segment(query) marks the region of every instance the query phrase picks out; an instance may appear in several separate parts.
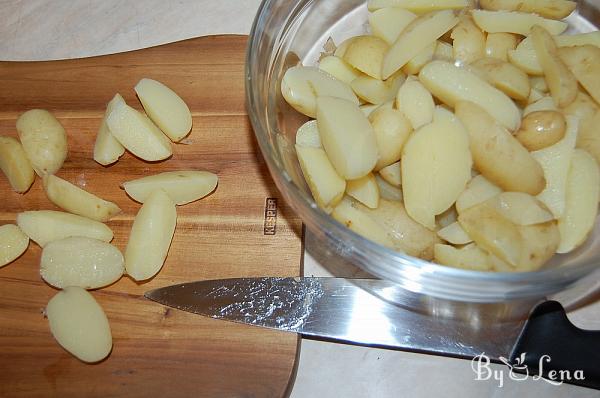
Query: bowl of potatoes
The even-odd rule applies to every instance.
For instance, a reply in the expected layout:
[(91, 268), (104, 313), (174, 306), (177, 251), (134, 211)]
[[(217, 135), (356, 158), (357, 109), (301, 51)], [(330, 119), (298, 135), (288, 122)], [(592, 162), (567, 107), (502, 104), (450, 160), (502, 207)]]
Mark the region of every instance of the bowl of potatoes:
[(247, 56), (247, 105), (257, 140), (278, 188), (317, 238), (334, 248), (337, 255), (377, 277), (394, 282), (404, 290), (430, 297), (461, 302), (497, 303), (515, 300), (536, 300), (570, 288), (592, 277), (600, 259), (600, 234), (597, 219), (600, 186), (600, 34), (594, 24), (600, 22), (597, 4), (564, 0), (456, 0), (375, 0), (278, 2), (266, 0), (261, 5), (251, 33)]

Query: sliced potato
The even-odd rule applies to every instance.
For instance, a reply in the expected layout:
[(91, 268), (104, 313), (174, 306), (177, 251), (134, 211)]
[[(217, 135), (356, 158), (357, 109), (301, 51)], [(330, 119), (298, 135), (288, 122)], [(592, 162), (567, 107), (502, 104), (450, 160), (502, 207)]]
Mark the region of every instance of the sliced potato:
[(544, 189), (545, 183), (543, 169), (523, 146), (503, 127), (499, 124), (481, 107), (471, 102), (461, 101), (456, 104), (456, 115), (464, 125), (469, 134), (471, 151), (476, 169), (490, 181), (507, 191), (525, 192), (535, 196)]
[(40, 274), (45, 281), (52, 286), (59, 288), (65, 288), (71, 286), (75, 286), (87, 289), (95, 289), (110, 285), (120, 279), (124, 271), (124, 259), (120, 251), (114, 246), (106, 242), (86, 237), (75, 236), (49, 242), (43, 249), (40, 264)]
[(50, 201), (59, 207), (71, 213), (99, 221), (105, 222), (122, 211), (115, 203), (104, 200), (54, 175), (49, 175), (44, 177), (43, 183), (46, 194)]
[(379, 170), (395, 162), (399, 161), (401, 156), (404, 145), (413, 129), (409, 120), (405, 117), (403, 113), (394, 109), (385, 107), (376, 110), (370, 114), (369, 118), (376, 138), (379, 157), (374, 170)]
[(584, 33), (568, 35), (563, 35), (555, 36), (554, 39), (558, 47), (566, 47), (575, 46), (592, 45), (600, 48), (600, 31), (594, 31), (592, 32)]
[(391, 239), (394, 249), (412, 256), (428, 260), (433, 259), (433, 249), (434, 245), (441, 242), (436, 233), (428, 229), (416, 222), (409, 216), (401, 202), (397, 201), (393, 201), (381, 200), (378, 209), (369, 209), (360, 205), (357, 207), (367, 214), (373, 220), (382, 227)]
[(566, 117), (567, 124), (565, 137), (555, 144), (538, 151), (530, 153), (543, 168), (546, 185), (545, 189), (537, 196), (540, 201), (544, 203), (557, 219), (563, 216), (565, 208), (567, 178), (572, 156), (576, 143), (578, 127), (578, 120), (570, 115)]
[(353, 36), (341, 42), (334, 51), (333, 55), (341, 59), (343, 59), (343, 57), (348, 47), (355, 37), (356, 36)]
[[(388, 50), (389, 46), (384, 40), (378, 37), (370, 35), (364, 35), (362, 36), (356, 36), (348, 46), (343, 56), (343, 60), (356, 69), (376, 79), (382, 80), (382, 65), (384, 57)], [(387, 79), (390, 75), (383, 76), (383, 80)]]
[(526, 117), (530, 114), (536, 112), (554, 111), (558, 111), (558, 109), (553, 98), (550, 96), (545, 96), (537, 101), (526, 106), (523, 112), (523, 116)]
[(590, 97), (582, 91), (579, 91), (574, 101), (568, 106), (563, 109), (564, 116), (570, 115), (578, 119), (583, 123), (591, 119), (600, 109), (597, 103)]
[(394, 99), (399, 88), (405, 80), (403, 73), (398, 75), (390, 77), (387, 81), (382, 81), (365, 75), (352, 80), (351, 87), (358, 97), (370, 103), (379, 105)]
[(494, 33), (503, 32), (519, 34), (525, 36), (529, 35), (531, 29), (535, 24), (543, 27), (553, 35), (558, 35), (564, 32), (568, 26), (565, 22), (546, 19), (541, 16), (524, 12), (505, 11), (472, 10), (471, 13), (476, 24), (483, 30), (490, 33)]
[(379, 170), (379, 175), (387, 182), (392, 185), (396, 187), (401, 187), (401, 175), (400, 160), (383, 168)]
[(394, 248), (393, 242), (384, 229), (365, 212), (357, 209), (358, 204), (348, 197), (344, 197), (336, 206), (331, 214), (334, 219), (347, 227), (354, 232), (376, 243), (389, 248)]
[(136, 85), (134, 89), (143, 106), (146, 113), (155, 124), (174, 142), (178, 142), (188, 135), (192, 127), (192, 118), (191, 113), (187, 105), (179, 95), (166, 85), (158, 81), (147, 78), (142, 78)]
[[(547, 96), (546, 93), (543, 93), (534, 88), (531, 88), (529, 96), (527, 100), (527, 102), (526, 106), (528, 106), (542, 99), (546, 96)], [(524, 103), (524, 101), (521, 102)]]
[(523, 244), (521, 259), (516, 267), (518, 271), (525, 272), (536, 271), (541, 267), (555, 254), (560, 242), (560, 236), (556, 221), (550, 221), (545, 223), (525, 226), (519, 226), (519, 230)]
[(371, 125), (368, 120), (360, 110), (357, 105), (352, 102), (338, 98), (326, 96), (317, 98), (317, 122), (323, 146), (328, 157), (338, 173), (343, 178), (349, 180), (361, 178), (373, 170), (378, 159), (377, 141)]
[(485, 57), (486, 38), (484, 34), (474, 22), (472, 18), (467, 14), (460, 15), (460, 22), (453, 28), (451, 36), (453, 40), (453, 51), (454, 59), (465, 64), (469, 64), (481, 58)]
[(124, 182), (122, 186), (130, 197), (142, 204), (155, 190), (162, 189), (166, 192), (177, 205), (183, 205), (201, 199), (215, 190), (218, 182), (218, 176), (210, 172), (193, 170), (164, 172), (159, 174), (153, 175), (130, 181)]
[(329, 74), (315, 67), (296, 66), (288, 69), (285, 73), (281, 83), (281, 89), (284, 99), (295, 109), (299, 112), (313, 118), (316, 116), (316, 100), (318, 96), (331, 96), (345, 99), (358, 105), (359, 101), (350, 86), (338, 80)]
[(29, 238), (17, 225), (11, 224), (7, 224), (0, 226), (0, 268), (10, 263), (15, 260), (23, 254), (29, 245)]
[(490, 182), (482, 175), (477, 175), (471, 179), (467, 185), (467, 187), (458, 198), (456, 202), (456, 209), (459, 214), (471, 207), (484, 202), (491, 198), (496, 196), (502, 192), (500, 188)]
[(539, 91), (542, 93), (548, 93), (549, 89), (549, 88), (546, 81), (544, 77), (540, 76), (534, 76), (529, 79), (531, 88)]
[(415, 75), (419, 73), (423, 66), (424, 66), (432, 60), (437, 46), (437, 42), (433, 42), (425, 48), (403, 66), (401, 70), (405, 73), (409, 75)]
[(456, 268), (478, 271), (492, 271), (492, 265), (486, 252), (480, 249), (477, 245), (473, 243), (461, 248), (456, 248), (450, 245), (440, 244), (436, 244), (434, 247), (434, 261), (440, 264)]
[(432, 95), (417, 79), (408, 79), (397, 92), (396, 101), (396, 108), (407, 117), (411, 124), (413, 129), (417, 129), (429, 123), (433, 120), (433, 116), (435, 105)]
[(93, 157), (95, 161), (102, 165), (109, 165), (116, 162), (125, 151), (125, 149), (117, 139), (113, 136), (108, 127), (107, 120), (108, 115), (110, 114), (115, 107), (117, 103), (124, 103), (124, 100), (121, 95), (117, 93), (109, 103), (108, 102), (107, 108), (96, 137), (94, 148)]
[(525, 12), (534, 13), (546, 18), (557, 19), (562, 19), (568, 16), (576, 7), (576, 2), (565, 0), (480, 0), (480, 5), (483, 9), (490, 10), (520, 11)]
[(16, 126), (22, 146), (35, 172), (41, 177), (47, 174), (54, 174), (62, 167), (68, 151), (67, 136), (63, 127), (60, 123), (50, 112), (40, 109), (34, 109), (21, 114), (17, 120)]
[(436, 223), (437, 229), (440, 229), (445, 227), (457, 221), (458, 214), (455, 206), (452, 206), (447, 210), (443, 213), (437, 216), (436, 217)]
[(544, 223), (554, 219), (553, 214), (547, 210), (541, 202), (531, 195), (521, 192), (503, 192), (493, 198), (491, 202), (499, 213), (504, 217), (517, 225), (530, 225)]
[(369, 14), (368, 21), (373, 35), (385, 40), (389, 45), (393, 44), (401, 32), (417, 17), (414, 13), (402, 8), (390, 7), (381, 8)]
[(369, 0), (367, 4), (369, 11), (372, 11), (387, 7), (395, 7), (409, 10), (415, 13), (421, 14), (436, 11), (450, 9), (461, 9), (469, 6), (468, 0), (438, 0), (434, 1), (412, 0)]
[(431, 123), (422, 127), (413, 133), (405, 145), (401, 162), (402, 179), (404, 200), (407, 212), (413, 219), (431, 230), (435, 229), (435, 216), (444, 212), (454, 203), (470, 179), (472, 162), (469, 147), (468, 135), (461, 123), (456, 119), (452, 113), (442, 108), (437, 108), (435, 113), (444, 113), (449, 114), (437, 118)]
[(340, 81), (344, 83), (349, 85), (355, 79), (359, 77), (363, 74), (348, 64), (340, 58), (335, 56), (328, 56), (323, 58), (319, 62), (319, 69), (323, 70)]
[(438, 40), (436, 44), (434, 55), (433, 59), (453, 62), (454, 60), (453, 48), (451, 44), (445, 42), (440, 40)]
[(505, 127), (512, 131), (516, 130), (519, 126), (521, 117), (519, 109), (508, 96), (471, 72), (444, 61), (432, 61), (421, 70), (419, 78), (423, 85), (436, 97), (449, 106), (454, 107), (458, 101), (470, 101), (476, 103)]
[(129, 151), (140, 158), (147, 161), (156, 161), (163, 160), (172, 155), (171, 142), (153, 122), (145, 115), (128, 105), (124, 101), (115, 103), (114, 107), (106, 119), (108, 127), (112, 135)]
[(530, 75), (543, 75), (544, 72), (536, 54), (533, 44), (532, 39), (527, 37), (518, 44), (515, 50), (508, 50), (508, 58), (511, 63)]
[(503, 92), (510, 97), (516, 100), (527, 100), (530, 93), (530, 82), (527, 74), (515, 66), (505, 61), (494, 58), (483, 58), (474, 62), (472, 66), (477, 69), (486, 80), (495, 87)]
[(113, 238), (113, 233), (111, 229), (103, 223), (84, 217), (73, 214), (63, 212), (47, 210), (42, 210), (38, 211), (26, 211), (18, 214), (16, 220), (18, 225), (25, 234), (39, 245), (44, 248), (48, 243), (70, 237), (78, 236), (92, 238), (106, 242), (110, 242)]
[(600, 126), (600, 112), (598, 112), (588, 120), (582, 120), (580, 124), (579, 133), (578, 132), (576, 147), (583, 149), (595, 158), (600, 166), (600, 135), (598, 131), (598, 126)]
[(499, 32), (495, 33), (488, 33), (486, 40), (485, 49), (486, 56), (499, 59), (504, 61), (508, 61), (508, 55), (509, 51), (515, 50), (517, 46), (518, 42), (517, 37), (515, 34), (503, 32)]
[(580, 83), (594, 99), (596, 102), (600, 103), (600, 48), (590, 45), (583, 45), (585, 46), (565, 47), (561, 48), (557, 51), (560, 58)]
[(405, 65), (405, 64), (416, 56), (428, 46), (435, 42), (458, 23), (458, 19), (451, 10), (443, 10), (423, 15), (412, 22), (405, 28), (386, 54), (383, 61), (382, 72), (382, 76), (385, 80)]
[(538, 111), (527, 114), (523, 119), (520, 130), (515, 133), (515, 136), (524, 147), (531, 151), (539, 150), (555, 144), (565, 136), (566, 128), (566, 121), (562, 113), (555, 111)]
[(147, 198), (135, 217), (125, 252), (125, 261), (126, 273), (132, 278), (137, 281), (150, 279), (158, 273), (162, 267), (167, 255), (175, 229), (177, 217), (175, 203), (164, 190), (158, 189)]
[(565, 210), (562, 216), (558, 221), (558, 226), (560, 234), (560, 244), (557, 250), (558, 253), (567, 253), (575, 249), (584, 242), (594, 226), (598, 210), (598, 202), (600, 198), (600, 172), (597, 163), (593, 157), (584, 150), (576, 149), (573, 154), (569, 171), (566, 188)]
[(531, 30), (531, 37), (537, 57), (543, 70), (550, 92), (557, 106), (564, 107), (570, 104), (575, 99), (578, 89), (577, 82), (574, 75), (569, 71), (558, 55), (556, 46), (551, 35), (543, 28), (539, 26), (534, 26)]
[(110, 326), (107, 318), (101, 307), (89, 292), (81, 288), (73, 286), (57, 293), (49, 302), (46, 308), (45, 313), (48, 319), (51, 333), (60, 345), (70, 353), (82, 361), (91, 363), (100, 361), (109, 355), (112, 349), (112, 339)]
[(9, 183), (14, 191), (18, 193), (24, 193), (29, 190), (35, 179), (35, 174), (30, 162), (21, 144), (15, 138), (4, 136), (0, 136), (0, 168), (7, 178)]
[(391, 184), (382, 178), (380, 174), (376, 174), (375, 177), (379, 190), (381, 199), (389, 200), (394, 201), (403, 201), (403, 197), (402, 190), (398, 187)]
[(369, 117), (371, 113), (372, 113), (377, 109), (383, 105), (381, 104), (375, 104), (365, 103), (365, 104), (358, 106), (366, 117)]
[(438, 236), (444, 240), (452, 244), (458, 245), (467, 244), (473, 241), (472, 240), (460, 225), (458, 222), (455, 222), (437, 231)]
[(316, 120), (310, 120), (304, 124), (297, 130), (296, 137), (296, 145), (313, 147), (318, 148), (322, 148), (322, 145), (318, 129)]
[(359, 202), (370, 208), (378, 208), (380, 196), (378, 185), (373, 174), (369, 172), (369, 174), (359, 179), (347, 181), (346, 186), (346, 191), (347, 195), (355, 199)]
[(346, 181), (340, 177), (331, 163), (323, 149), (314, 147), (296, 145), (296, 151), (301, 168), (306, 181), (317, 204), (328, 213), (342, 198), (346, 188)]

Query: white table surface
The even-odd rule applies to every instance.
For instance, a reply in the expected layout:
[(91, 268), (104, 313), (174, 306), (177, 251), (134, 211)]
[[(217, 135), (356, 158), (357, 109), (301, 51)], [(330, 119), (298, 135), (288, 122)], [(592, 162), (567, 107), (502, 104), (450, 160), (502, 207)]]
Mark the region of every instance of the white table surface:
[[(210, 34), (229, 33), (248, 34), (259, 0), (140, 0), (136, 1), (114, 0), (0, 0), (0, 60), (41, 60), (71, 58), (119, 52)], [(600, 392), (567, 385), (555, 387), (541, 380), (513, 381), (507, 380), (501, 389), (495, 381), (477, 381), (468, 361), (417, 354), (312, 341), (303, 339), (301, 347), (298, 373), (291, 396), (295, 398), (314, 397), (375, 397), (484, 396), (488, 397), (541, 395), (547, 397), (600, 397)], [(582, 327), (600, 329), (600, 301), (571, 313), (570, 318)], [(307, 253), (305, 260), (305, 274), (322, 276), (331, 274)], [(312, 253), (311, 242), (307, 242), (307, 250)], [(500, 365), (494, 369), (504, 370)]]

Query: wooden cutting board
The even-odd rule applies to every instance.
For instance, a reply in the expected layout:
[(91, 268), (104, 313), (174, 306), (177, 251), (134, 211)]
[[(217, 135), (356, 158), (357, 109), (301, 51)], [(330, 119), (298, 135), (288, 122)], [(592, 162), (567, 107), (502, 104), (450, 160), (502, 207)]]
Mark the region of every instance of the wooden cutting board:
[[(141, 205), (129, 199), (119, 185), (124, 181), (168, 170), (199, 169), (211, 171), (219, 176), (219, 187), (211, 196), (178, 209), (177, 227), (167, 260), (158, 276), (146, 283), (136, 283), (126, 277), (110, 287), (92, 292), (109, 317), (113, 338), (113, 351), (105, 361), (91, 365), (82, 363), (63, 350), (53, 339), (42, 310), (57, 291), (44, 283), (39, 276), (40, 248), (32, 241), (24, 256), (0, 270), (0, 396), (153, 397), (281, 397), (292, 383), (299, 341), (296, 335), (219, 321), (167, 308), (145, 299), (142, 294), (150, 289), (193, 280), (249, 276), (297, 276), (301, 270), (301, 222), (280, 197), (257, 146), (246, 112), (244, 97), (244, 55), (247, 38), (243, 36), (210, 36), (121, 54), (74, 60), (24, 63), (0, 62), (0, 135), (16, 136), (15, 121), (19, 114), (34, 107), (48, 109), (60, 120), (68, 133), (69, 155), (58, 175), (120, 206), (124, 212), (108, 223), (115, 235), (113, 243), (123, 251), (134, 217)], [(193, 112), (193, 128), (187, 144), (174, 145), (173, 157), (163, 162), (147, 163), (127, 153), (114, 165), (104, 168), (92, 160), (93, 143), (107, 103), (117, 91), (135, 108), (142, 109), (132, 88), (143, 76), (159, 80), (181, 95)], [(25, 196), (12, 192), (5, 178), (0, 176), (0, 224), (14, 223), (16, 214), (25, 210), (58, 209), (47, 200), (39, 177)], [(273, 208), (276, 199), (276, 229), (271, 228), (273, 217), (265, 224), (267, 202)]]

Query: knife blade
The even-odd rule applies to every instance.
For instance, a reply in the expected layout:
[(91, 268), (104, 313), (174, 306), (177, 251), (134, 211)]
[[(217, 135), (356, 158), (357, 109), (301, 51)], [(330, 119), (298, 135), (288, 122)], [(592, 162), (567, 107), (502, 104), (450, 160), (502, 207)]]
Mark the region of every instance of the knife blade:
[[(436, 317), (408, 309), (387, 301), (369, 292), (384, 292), (388, 289), (398, 289), (390, 282), (373, 279), (357, 279), (304, 277), (300, 278), (241, 278), (199, 281), (174, 285), (146, 292), (145, 296), (152, 300), (177, 309), (206, 316), (245, 324), (298, 333), (304, 336), (377, 347), (396, 349), (475, 360), (503, 363), (516, 373), (540, 374), (552, 380), (551, 371), (570, 371), (571, 379), (562, 381), (600, 389), (600, 331), (583, 331), (570, 323), (561, 305), (556, 302), (546, 302), (536, 307), (527, 321), (495, 322), (472, 324), (447, 317)], [(577, 370), (586, 377), (582, 380), (574, 377)]]

